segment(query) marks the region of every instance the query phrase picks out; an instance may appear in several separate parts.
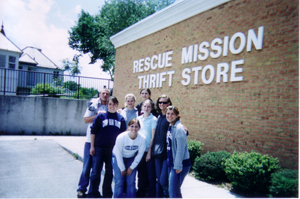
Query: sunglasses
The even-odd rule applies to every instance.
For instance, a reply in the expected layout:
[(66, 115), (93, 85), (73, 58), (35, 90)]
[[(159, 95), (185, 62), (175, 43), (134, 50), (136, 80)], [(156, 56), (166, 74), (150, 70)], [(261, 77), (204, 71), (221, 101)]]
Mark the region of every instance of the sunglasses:
[(168, 104), (170, 102), (157, 102), (160, 104)]

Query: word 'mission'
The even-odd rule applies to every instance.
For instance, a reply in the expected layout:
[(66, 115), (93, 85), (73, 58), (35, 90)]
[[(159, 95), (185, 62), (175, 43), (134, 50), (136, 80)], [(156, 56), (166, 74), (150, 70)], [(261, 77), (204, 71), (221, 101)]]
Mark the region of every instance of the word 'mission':
[[(256, 50), (261, 50), (263, 47), (263, 39), (264, 27), (262, 26), (258, 28), (258, 33), (256, 34), (254, 30), (250, 29), (246, 38), (245, 33), (239, 32), (235, 33), (232, 37), (226, 36), (222, 39), (217, 37), (210, 42), (204, 41), (199, 44), (190, 45), (189, 47), (182, 47), (181, 64), (197, 62), (198, 60), (203, 61), (210, 57), (215, 59), (221, 56), (228, 56), (229, 52), (236, 55), (242, 52), (246, 48), (247, 52), (251, 52), (254, 45)], [(194, 84), (199, 84), (199, 77), (201, 77), (202, 82), (205, 84), (211, 84), (215, 78), (217, 83), (231, 81), (229, 82), (243, 81), (243, 75), (242, 77), (243, 68), (241, 67), (244, 63), (244, 59), (230, 61), (230, 64), (225, 62), (218, 63), (216, 66), (216, 71), (214, 66), (209, 64), (204, 66), (197, 66), (189, 68), (184, 68), (181, 73), (182, 75), (181, 85), (189, 85), (192, 80)], [(133, 73), (140, 73), (145, 72), (159, 68), (170, 68), (173, 66), (172, 61), (173, 51), (169, 51), (150, 57), (142, 58), (133, 62)], [(163, 86), (163, 82), (167, 82), (168, 86), (172, 86), (173, 75), (177, 72), (174, 70), (170, 70), (164, 72), (138, 76), (139, 88), (155, 88)], [(237, 39), (241, 40), (238, 47), (234, 46)], [(208, 76), (206, 75), (208, 71), (210, 72)], [(230, 76), (228, 74), (230, 70)]]

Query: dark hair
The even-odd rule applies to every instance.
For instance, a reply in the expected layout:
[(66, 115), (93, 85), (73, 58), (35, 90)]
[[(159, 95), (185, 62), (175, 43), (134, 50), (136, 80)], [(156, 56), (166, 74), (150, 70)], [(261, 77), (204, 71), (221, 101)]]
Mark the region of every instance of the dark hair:
[(155, 107), (156, 105), (156, 109), (159, 115), (160, 113), (161, 115), (161, 109), (159, 107), (159, 100), (162, 98), (166, 98), (167, 102), (171, 103), (169, 104), (172, 105), (172, 103), (170, 99), (167, 95), (164, 94), (162, 95), (157, 99), (156, 103)]
[(177, 107), (173, 106), (168, 106), (167, 109), (167, 111), (170, 110), (174, 111), (175, 114), (179, 116), (178, 117), (176, 121), (175, 120), (175, 124), (179, 119), (180, 121), (179, 111)]
[(110, 96), (107, 101), (107, 105), (109, 102), (110, 101), (111, 101), (115, 104), (119, 104), (118, 99), (116, 97), (112, 96)]
[(150, 96), (151, 94), (151, 92), (149, 88), (145, 89), (142, 89), (140, 92), (141, 95), (142, 91), (146, 90), (149, 94)]
[(139, 120), (136, 118), (132, 119), (131, 119), (128, 124), (128, 128), (129, 130), (129, 126), (130, 126), (135, 123), (137, 123), (139, 127), (140, 128), (141, 128)]

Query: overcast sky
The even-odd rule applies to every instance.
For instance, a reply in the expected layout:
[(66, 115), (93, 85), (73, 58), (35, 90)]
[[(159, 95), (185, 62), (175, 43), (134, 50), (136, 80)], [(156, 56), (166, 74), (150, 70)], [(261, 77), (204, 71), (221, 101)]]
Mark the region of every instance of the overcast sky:
[[(72, 60), (74, 54), (80, 54), (68, 47), (68, 32), (75, 24), (82, 9), (88, 12), (92, 15), (96, 15), (104, 4), (104, 0), (0, 0), (0, 23), (4, 25), (4, 30), (7, 37), (16, 45), (21, 49), (25, 48), (27, 46), (32, 46), (42, 49), (42, 52), (56, 64), (60, 67), (62, 67), (62, 60), (66, 58)], [(88, 64), (90, 60), (87, 54), (79, 59), (79, 65), (82, 66), (81, 75), (82, 76), (107, 78), (111, 77), (100, 69), (101, 61), (99, 61), (95, 64), (92, 65)]]

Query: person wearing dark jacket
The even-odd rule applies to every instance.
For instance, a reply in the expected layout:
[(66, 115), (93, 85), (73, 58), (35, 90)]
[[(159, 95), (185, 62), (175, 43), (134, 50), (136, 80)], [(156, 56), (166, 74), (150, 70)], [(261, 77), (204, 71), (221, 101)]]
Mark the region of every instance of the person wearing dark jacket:
[(144, 101), (148, 99), (151, 100), (152, 104), (153, 103), (152, 107), (152, 111), (150, 112), (154, 115), (153, 116), (157, 117), (158, 115), (158, 114), (155, 108), (155, 104), (151, 98), (151, 93), (150, 89), (146, 88), (148, 89), (143, 89), (140, 91), (140, 95), (142, 99), (142, 103), (141, 101), (136, 107), (138, 111), (138, 114), (139, 116), (143, 114), (142, 109), (142, 105)]
[(168, 197), (168, 173), (167, 158), (167, 154), (166, 137), (169, 126), (169, 123), (166, 118), (166, 110), (169, 105), (173, 105), (170, 99), (167, 95), (161, 95), (157, 100), (156, 105), (158, 114), (159, 114), (153, 142), (152, 147), (152, 157), (153, 155), (155, 161), (156, 175), (157, 180), (156, 189), (156, 196), (157, 198)]
[(103, 185), (102, 190), (103, 197), (108, 198), (112, 198), (112, 190), (111, 186), (113, 177), (112, 166), (112, 150), (115, 144), (116, 139), (118, 135), (122, 132), (126, 131), (126, 123), (124, 118), (120, 114), (116, 112), (119, 103), (116, 97), (111, 96), (107, 101), (108, 113), (101, 113), (95, 118), (92, 126), (91, 127), (91, 145), (90, 154), (93, 156), (92, 161), (92, 170), (90, 178), (90, 186), (89, 191), (87, 196), (92, 198), (93, 197), (101, 197), (99, 191), (99, 187), (101, 178), (100, 174), (102, 170), (103, 164), (105, 162), (105, 173)]

